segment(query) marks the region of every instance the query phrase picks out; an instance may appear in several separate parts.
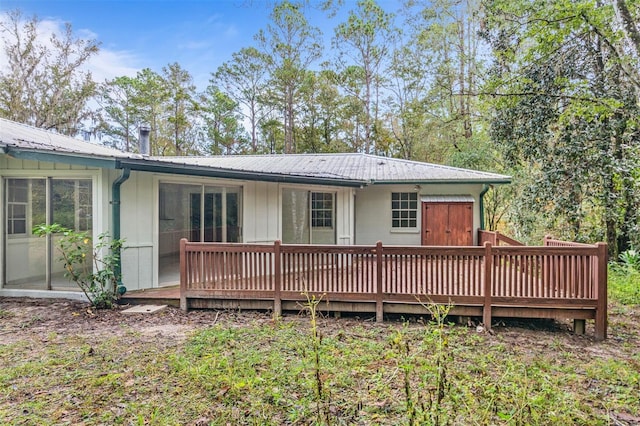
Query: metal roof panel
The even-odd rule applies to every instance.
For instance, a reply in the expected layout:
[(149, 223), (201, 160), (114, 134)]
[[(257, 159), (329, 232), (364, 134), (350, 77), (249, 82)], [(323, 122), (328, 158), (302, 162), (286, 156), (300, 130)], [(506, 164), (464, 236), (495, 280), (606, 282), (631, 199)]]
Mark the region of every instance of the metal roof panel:
[(115, 167), (126, 167), (134, 170), (155, 171), (166, 173), (188, 174), (191, 166), (194, 175), (216, 176), (225, 174), (241, 180), (244, 172), (246, 179), (259, 180), (264, 176), (264, 180), (298, 182), (320, 182), (339, 185), (355, 185), (413, 183), (510, 183), (510, 177), (497, 174), (400, 159), (357, 153), (325, 154), (249, 155), (173, 157), (150, 157), (124, 152), (97, 144), (84, 141), (0, 118), (0, 143), (7, 150), (26, 157), (31, 153), (41, 154), (42, 161), (78, 162), (86, 159), (87, 164), (100, 165), (94, 159), (108, 159), (120, 161)]

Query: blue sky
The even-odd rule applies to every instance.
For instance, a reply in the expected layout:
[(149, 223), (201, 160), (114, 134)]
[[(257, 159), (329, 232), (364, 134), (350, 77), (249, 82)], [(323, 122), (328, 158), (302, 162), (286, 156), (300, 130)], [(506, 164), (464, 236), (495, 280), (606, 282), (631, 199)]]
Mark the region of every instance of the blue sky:
[[(101, 54), (91, 62), (91, 69), (96, 80), (101, 81), (122, 75), (134, 75), (137, 70), (148, 67), (157, 72), (170, 63), (177, 62), (192, 75), (199, 90), (203, 90), (207, 83), (211, 72), (242, 48), (255, 44), (253, 38), (259, 29), (266, 27), (273, 1), (268, 0), (48, 0), (0, 0), (0, 12), (18, 8), (28, 17), (36, 15), (51, 29), (60, 28), (66, 22), (71, 23), (75, 34), (82, 37), (93, 37), (101, 43)], [(346, 16), (329, 21), (323, 12), (311, 8), (306, 14), (310, 22), (323, 30), (326, 40), (330, 40), (334, 26)], [(397, 1), (382, 1), (391, 9), (396, 9)], [(345, 0), (345, 10), (352, 8), (356, 0)]]

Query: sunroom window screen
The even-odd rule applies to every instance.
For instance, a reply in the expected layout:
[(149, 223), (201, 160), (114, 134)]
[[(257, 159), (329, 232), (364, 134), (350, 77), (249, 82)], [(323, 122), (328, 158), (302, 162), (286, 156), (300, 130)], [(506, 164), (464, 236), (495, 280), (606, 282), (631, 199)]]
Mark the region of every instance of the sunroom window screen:
[(393, 192), (391, 206), (392, 214), (392, 228), (417, 228), (417, 210), (418, 204), (417, 197), (417, 193), (411, 192)]
[(90, 237), (92, 233), (93, 203), (91, 179), (83, 179), (51, 177), (47, 178), (9, 178), (5, 179), (6, 245), (4, 253), (5, 288), (50, 289), (69, 289), (76, 288), (65, 275), (65, 266), (56, 248), (62, 236), (57, 234), (44, 238), (33, 235), (32, 230), (37, 225), (55, 223), (77, 231), (87, 231)]

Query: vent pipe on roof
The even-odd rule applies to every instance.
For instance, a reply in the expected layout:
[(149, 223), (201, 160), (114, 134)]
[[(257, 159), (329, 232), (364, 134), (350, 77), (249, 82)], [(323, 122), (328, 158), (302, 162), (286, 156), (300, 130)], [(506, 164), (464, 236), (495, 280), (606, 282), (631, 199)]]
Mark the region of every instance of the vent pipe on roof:
[(141, 125), (139, 129), (139, 152), (144, 156), (150, 156), (150, 143), (149, 139), (150, 131), (150, 127), (146, 125)]

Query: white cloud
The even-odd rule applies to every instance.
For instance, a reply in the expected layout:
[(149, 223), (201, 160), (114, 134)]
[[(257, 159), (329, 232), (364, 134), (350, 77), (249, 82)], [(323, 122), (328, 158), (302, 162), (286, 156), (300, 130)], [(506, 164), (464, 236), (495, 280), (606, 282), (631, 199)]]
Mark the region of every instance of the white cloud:
[(88, 61), (87, 68), (92, 74), (94, 80), (101, 83), (105, 80), (110, 80), (116, 77), (125, 76), (134, 77), (140, 68), (134, 66), (138, 59), (132, 53), (102, 49), (98, 53)]

